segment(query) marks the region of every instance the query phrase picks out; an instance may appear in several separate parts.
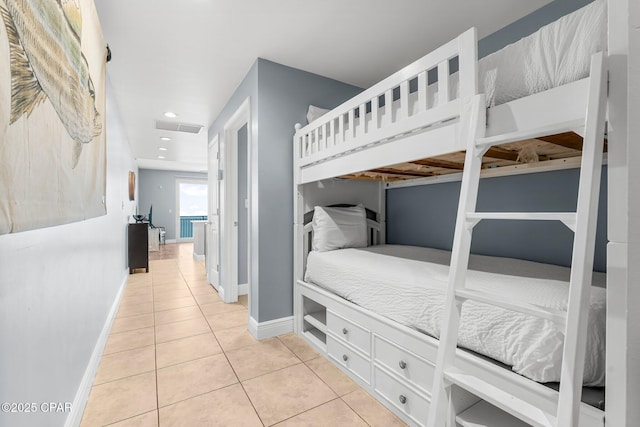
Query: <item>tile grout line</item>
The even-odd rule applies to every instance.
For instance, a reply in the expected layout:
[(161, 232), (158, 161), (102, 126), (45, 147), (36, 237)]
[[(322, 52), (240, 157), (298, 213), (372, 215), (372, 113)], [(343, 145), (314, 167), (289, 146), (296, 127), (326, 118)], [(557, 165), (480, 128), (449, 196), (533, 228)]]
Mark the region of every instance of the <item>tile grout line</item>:
[[(197, 305), (205, 319), (209, 328), (220, 348), (229, 366), (233, 372), (238, 382), (245, 396), (255, 412), (256, 416), (263, 426), (266, 426), (259, 414), (253, 402), (246, 391), (244, 386), (230, 360), (226, 352), (220, 343), (213, 329), (206, 316), (202, 310), (200, 303), (194, 296)], [(219, 296), (218, 292), (214, 289), (215, 295)], [(248, 308), (247, 310), (247, 318), (248, 316)]]
[(148, 411), (125, 418), (121, 420), (118, 420), (108, 424), (103, 425), (102, 427), (107, 427), (115, 425), (124, 421), (125, 421), (144, 415), (145, 415), (155, 411), (153, 410), (149, 411)]
[(158, 427), (160, 427), (161, 423), (160, 418), (159, 393), (158, 368), (158, 364), (157, 360), (158, 356), (157, 349), (156, 324), (155, 294), (154, 281), (153, 272), (152, 275), (152, 297), (153, 307), (154, 337), (154, 352), (155, 374), (156, 398), (156, 415), (157, 423)]
[[(345, 400), (341, 396), (340, 398), (345, 404), (350, 409), (355, 413), (356, 413), (361, 420), (368, 426), (372, 427), (372, 424), (368, 423), (358, 411), (354, 408)], [(352, 391), (354, 392), (352, 392), (346, 394), (350, 394), (357, 391), (357, 390)]]

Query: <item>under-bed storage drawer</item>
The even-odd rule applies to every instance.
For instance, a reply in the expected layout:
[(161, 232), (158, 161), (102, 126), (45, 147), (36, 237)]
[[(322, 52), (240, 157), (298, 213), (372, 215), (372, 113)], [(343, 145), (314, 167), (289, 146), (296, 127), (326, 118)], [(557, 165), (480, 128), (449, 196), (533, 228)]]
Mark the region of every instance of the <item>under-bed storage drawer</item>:
[(384, 366), (414, 386), (429, 394), (430, 394), (435, 366), (431, 363), (421, 358), (402, 347), (377, 335), (374, 335), (374, 361)]
[(426, 425), (430, 402), (428, 398), (418, 393), (408, 386), (399, 381), (379, 367), (375, 365), (374, 370), (374, 388), (377, 394), (379, 395), (417, 424), (422, 425)]
[(327, 349), (329, 356), (339, 364), (359, 377), (368, 384), (370, 383), (370, 360), (369, 360), (343, 344), (332, 336), (328, 334), (327, 339)]
[(369, 330), (363, 327), (343, 318), (329, 310), (327, 313), (327, 329), (341, 339), (342, 339), (356, 347), (367, 355), (370, 355), (371, 341), (371, 335)]

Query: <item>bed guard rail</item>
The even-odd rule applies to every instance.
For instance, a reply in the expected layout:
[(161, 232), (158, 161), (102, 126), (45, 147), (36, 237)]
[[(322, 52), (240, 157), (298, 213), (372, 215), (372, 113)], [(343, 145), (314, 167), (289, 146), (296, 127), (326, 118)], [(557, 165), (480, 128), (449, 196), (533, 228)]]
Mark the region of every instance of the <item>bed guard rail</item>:
[[(380, 142), (389, 140), (460, 117), (461, 100), (468, 99), (478, 93), (477, 60), (477, 33), (474, 27), (454, 39), (337, 107), (305, 127), (297, 124), (294, 139), (294, 154), (296, 169), (327, 160)], [(458, 57), (459, 71), (455, 74), (450, 74), (450, 61)], [(454, 89), (457, 78), (458, 90)], [(436, 89), (438, 93), (436, 98), (433, 93)]]

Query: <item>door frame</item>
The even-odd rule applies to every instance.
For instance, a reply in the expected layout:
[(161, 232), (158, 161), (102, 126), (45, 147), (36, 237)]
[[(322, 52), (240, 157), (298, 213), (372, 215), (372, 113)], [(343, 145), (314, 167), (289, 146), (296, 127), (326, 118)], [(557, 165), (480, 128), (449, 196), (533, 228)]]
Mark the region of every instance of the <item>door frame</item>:
[[(208, 195), (208, 212), (209, 212), (206, 232), (207, 238), (205, 262), (208, 283), (212, 285), (217, 291), (220, 285), (220, 221), (219, 217), (220, 193), (219, 167), (220, 157), (220, 139), (218, 133), (211, 140), (208, 145), (207, 153), (208, 159), (208, 182), (209, 186)], [(212, 247), (214, 243), (213, 234), (214, 216), (217, 236), (215, 240), (217, 259), (213, 259)], [(213, 147), (218, 146), (215, 151), (216, 161), (215, 171), (211, 169), (212, 164), (211, 159)], [(215, 197), (211, 189), (215, 186)], [(214, 202), (213, 197), (217, 198)]]
[(247, 124), (247, 169), (248, 220), (247, 265), (248, 271), (247, 278), (249, 290), (251, 289), (251, 242), (252, 230), (251, 221), (252, 201), (251, 181), (252, 173), (251, 167), (252, 135), (250, 97), (247, 97), (224, 125), (223, 140), (220, 146), (222, 163), (220, 167), (222, 176), (220, 190), (221, 274), (219, 293), (224, 302), (229, 303), (238, 301), (238, 259), (237, 255), (238, 247), (238, 181), (237, 177), (238, 163), (238, 131)]

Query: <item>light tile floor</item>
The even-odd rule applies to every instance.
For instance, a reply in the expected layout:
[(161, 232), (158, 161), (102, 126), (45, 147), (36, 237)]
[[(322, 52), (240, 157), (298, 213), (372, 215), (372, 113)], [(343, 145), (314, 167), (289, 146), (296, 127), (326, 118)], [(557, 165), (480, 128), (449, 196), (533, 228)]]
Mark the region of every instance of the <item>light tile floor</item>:
[(81, 427), (110, 426), (129, 427), (206, 426), (402, 426), (402, 422), (296, 335), (288, 334), (257, 342), (247, 330), (248, 313), (246, 296), (242, 296), (237, 304), (224, 304), (211, 286), (206, 283), (204, 264), (192, 260), (192, 244), (168, 244), (151, 258), (149, 274), (141, 270), (130, 276), (100, 364), (82, 420)]

